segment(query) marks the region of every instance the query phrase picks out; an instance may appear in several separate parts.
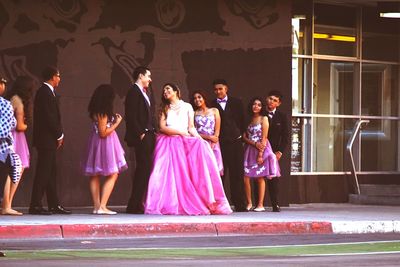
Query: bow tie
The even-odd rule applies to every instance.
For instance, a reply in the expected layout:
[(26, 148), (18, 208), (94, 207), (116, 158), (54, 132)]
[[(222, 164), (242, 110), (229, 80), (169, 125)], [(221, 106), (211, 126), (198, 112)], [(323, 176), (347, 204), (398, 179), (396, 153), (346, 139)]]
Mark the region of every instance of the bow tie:
[(274, 112), (268, 112), (268, 114), (270, 117), (274, 116)]
[(217, 103), (226, 103), (227, 101), (227, 99), (223, 98), (225, 99), (217, 99)]

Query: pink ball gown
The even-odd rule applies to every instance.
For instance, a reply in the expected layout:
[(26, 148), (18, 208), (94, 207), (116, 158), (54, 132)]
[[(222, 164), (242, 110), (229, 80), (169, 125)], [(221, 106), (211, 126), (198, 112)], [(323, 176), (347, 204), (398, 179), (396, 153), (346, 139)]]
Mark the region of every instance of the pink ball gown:
[[(217, 163), (209, 144), (204, 140), (199, 137), (170, 136), (161, 134), (157, 136), (153, 167), (149, 182), (147, 196), (145, 203), (145, 214), (197, 215), (220, 214), (230, 214), (232, 211), (225, 195)], [(179, 110), (169, 110), (167, 114), (167, 126), (175, 129), (188, 130), (188, 121), (190, 117), (193, 118), (193, 110), (190, 104), (180, 101)]]

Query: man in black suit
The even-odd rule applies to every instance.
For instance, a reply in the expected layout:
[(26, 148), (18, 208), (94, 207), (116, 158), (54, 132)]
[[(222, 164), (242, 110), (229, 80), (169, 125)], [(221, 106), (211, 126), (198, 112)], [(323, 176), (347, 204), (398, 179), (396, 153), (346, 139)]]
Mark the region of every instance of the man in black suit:
[[(268, 95), (266, 101), (267, 108), (269, 121), (269, 126), (268, 139), (271, 145), (272, 149), (276, 156), (279, 161), (288, 144), (289, 138), (288, 122), (286, 114), (276, 109), (281, 105), (282, 101), (282, 94), (278, 91), (271, 91)], [(273, 212), (280, 212), (280, 209), (278, 201), (278, 184), (279, 178), (274, 178), (270, 180), (267, 178), (267, 184), (268, 188)]]
[[(61, 214), (70, 214), (71, 212), (59, 204), (59, 200), (57, 194), (56, 171), (57, 167), (56, 162), (56, 152), (62, 145), (64, 140), (64, 136), (62, 127), (58, 101), (56, 95), (55, 90), (58, 86), (60, 82), (60, 73), (58, 69), (54, 67), (48, 66), (43, 70), (42, 75), (45, 82), (42, 85), (37, 91), (34, 102), (33, 127), (33, 145), (36, 147), (38, 154), (37, 162), (29, 211), (30, 214), (49, 215), (54, 213)], [(49, 211), (42, 208), (42, 200), (44, 193), (46, 193)]]
[(135, 151), (136, 165), (135, 173), (132, 177), (132, 189), (131, 194), (126, 211), (127, 213), (140, 214), (144, 212), (144, 208), (143, 204), (151, 171), (153, 154), (155, 143), (155, 106), (153, 94), (149, 90), (149, 86), (151, 82), (151, 73), (149, 68), (140, 66), (134, 70), (133, 75), (134, 85), (128, 91), (125, 101), (125, 108), (126, 130), (125, 140), (129, 147), (134, 147)]
[[(212, 106), (218, 109), (221, 117), (220, 145), (224, 168), (224, 172), (228, 171), (230, 179), (230, 183), (231, 199), (232, 203), (235, 207), (235, 211), (245, 211), (244, 188), (244, 172), (243, 161), (244, 153), (242, 141), (242, 134), (245, 128), (244, 123), (244, 112), (243, 105), (241, 100), (227, 95), (228, 89), (228, 85), (226, 81), (222, 79), (218, 79), (213, 81), (214, 91), (217, 98), (212, 101)], [(225, 174), (223, 180), (225, 183)]]

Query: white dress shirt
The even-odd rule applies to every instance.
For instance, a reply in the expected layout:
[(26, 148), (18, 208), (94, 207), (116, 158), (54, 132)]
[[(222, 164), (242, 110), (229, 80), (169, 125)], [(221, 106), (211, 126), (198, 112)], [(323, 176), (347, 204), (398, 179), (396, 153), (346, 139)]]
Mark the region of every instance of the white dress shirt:
[(144, 90), (144, 88), (140, 85), (137, 83), (135, 83), (140, 89), (142, 93), (142, 94), (148, 103), (150, 107), (150, 104), (151, 106), (149, 97)]
[(217, 103), (220, 105), (223, 110), (225, 110), (228, 99), (228, 96), (226, 96), (222, 99), (217, 99)]
[[(56, 97), (54, 90), (54, 88), (51, 84), (44, 82), (44, 84), (46, 84), (50, 89), (54, 97)], [(62, 140), (64, 138), (64, 134), (62, 132), (62, 135), (56, 140)]]

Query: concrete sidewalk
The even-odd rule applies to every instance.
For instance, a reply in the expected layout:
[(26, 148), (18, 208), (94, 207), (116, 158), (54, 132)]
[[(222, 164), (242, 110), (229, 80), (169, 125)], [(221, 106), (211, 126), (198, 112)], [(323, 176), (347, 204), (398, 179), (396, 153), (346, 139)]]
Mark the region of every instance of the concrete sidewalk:
[(124, 209), (117, 206), (116, 210), (122, 212), (116, 215), (90, 215), (91, 208), (82, 209), (72, 209), (73, 215), (54, 215), (48, 216), (36, 215), (10, 216), (0, 216), (0, 239), (58, 238), (82, 238), (127, 237), (172, 236), (209, 236), (263, 234), (309, 234), (313, 233), (326, 234), (336, 233), (340, 234), (361, 233), (400, 233), (400, 206), (374, 206), (343, 204), (306, 204), (302, 205), (290, 205), (290, 207), (283, 207), (281, 213), (265, 212), (241, 212), (228, 215), (190, 216), (155, 215), (134, 215), (122, 213)]

